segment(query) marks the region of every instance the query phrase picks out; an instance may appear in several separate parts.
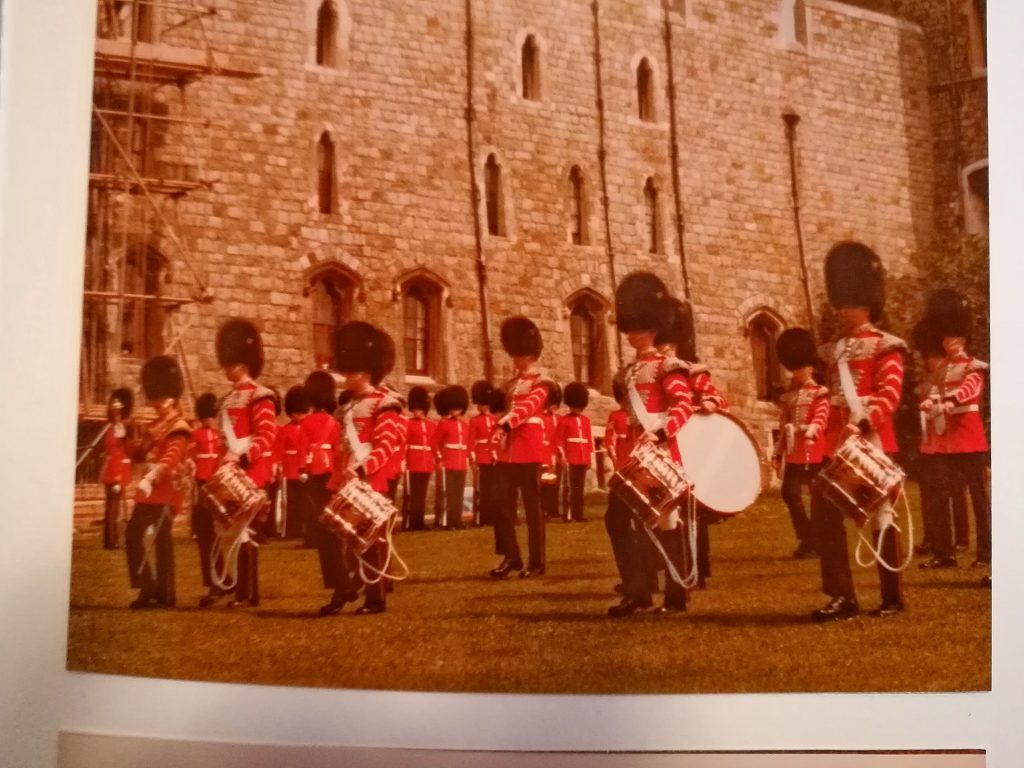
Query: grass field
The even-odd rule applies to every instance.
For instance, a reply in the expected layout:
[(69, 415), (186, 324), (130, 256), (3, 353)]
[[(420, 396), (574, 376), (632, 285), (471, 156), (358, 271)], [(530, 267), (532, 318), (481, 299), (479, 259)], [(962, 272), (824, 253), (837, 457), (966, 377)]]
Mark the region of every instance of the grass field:
[[(913, 565), (905, 573), (908, 612), (893, 618), (860, 618), (826, 625), (811, 624), (808, 612), (822, 604), (817, 560), (792, 560), (793, 534), (778, 494), (766, 494), (754, 508), (711, 531), (713, 575), (707, 589), (691, 593), (690, 610), (684, 614), (639, 614), (622, 621), (606, 618), (616, 577), (600, 507), (588, 508), (591, 522), (548, 525), (548, 576), (539, 579), (494, 581), (485, 574), (495, 563), (491, 529), (401, 534), (396, 545), (413, 572), (390, 596), (386, 615), (316, 618), (317, 607), (329, 596), (321, 587), (315, 553), (288, 542), (273, 542), (261, 552), (262, 604), (255, 608), (195, 608), (201, 594), (195, 545), (183, 537), (176, 541), (178, 610), (132, 612), (123, 552), (104, 551), (95, 536), (75, 541), (72, 576), (68, 666), (74, 670), (181, 679), (314, 686), (451, 691), (620, 693), (635, 692), (950, 691), (987, 689), (990, 685), (990, 591), (979, 586), (982, 571), (968, 566), (928, 573)], [(868, 610), (878, 603), (876, 571), (854, 567), (861, 606)]]

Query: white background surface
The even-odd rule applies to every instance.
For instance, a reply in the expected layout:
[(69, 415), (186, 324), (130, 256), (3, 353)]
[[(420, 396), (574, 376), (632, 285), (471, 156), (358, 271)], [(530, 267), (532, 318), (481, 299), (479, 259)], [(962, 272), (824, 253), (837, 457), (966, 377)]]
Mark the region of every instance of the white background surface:
[[(993, 329), (994, 556), (995, 560), (993, 690), (991, 694), (890, 695), (622, 696), (617, 697), (420, 694), (315, 690), (159, 681), (65, 672), (65, 660), (77, 382), (94, 12), (94, 0), (4, 0), (0, 58), (0, 766), (53, 766), (59, 729), (254, 743), (510, 749), (723, 750), (736, 749), (987, 748), (994, 768), (1015, 768), (1024, 762), (1024, 681), (1020, 632), (1024, 602), (1021, 480), (1022, 370), (1020, 341), (1022, 268), (1021, 206), (1024, 169), (1018, 146), (1024, 134), (1020, 30), (1024, 31), (1024, 4), (1010, 0), (989, 0), (990, 37)], [(892, 644), (901, 643), (895, 623)]]

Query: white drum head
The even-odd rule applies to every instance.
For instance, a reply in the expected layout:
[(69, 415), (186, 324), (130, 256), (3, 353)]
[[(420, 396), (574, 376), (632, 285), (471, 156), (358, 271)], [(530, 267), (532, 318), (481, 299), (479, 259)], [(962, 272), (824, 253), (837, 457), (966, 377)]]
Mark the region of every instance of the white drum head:
[(758, 447), (742, 424), (727, 414), (696, 412), (687, 422), (677, 435), (684, 471), (694, 486), (694, 494), (699, 502), (714, 511), (724, 514), (733, 514), (744, 510), (756, 500), (762, 488), (763, 464)]

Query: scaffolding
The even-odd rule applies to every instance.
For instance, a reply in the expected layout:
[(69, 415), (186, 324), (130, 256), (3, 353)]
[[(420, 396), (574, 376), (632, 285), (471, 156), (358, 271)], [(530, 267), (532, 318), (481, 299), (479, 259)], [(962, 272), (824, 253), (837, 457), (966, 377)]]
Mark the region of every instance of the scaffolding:
[[(185, 322), (178, 310), (187, 305), (211, 301), (203, 268), (193, 257), (188, 240), (177, 227), (179, 201), (187, 197), (215, 195), (217, 180), (207, 170), (203, 159), (209, 143), (200, 140), (210, 127), (210, 120), (192, 116), (188, 107), (195, 83), (212, 78), (253, 78), (257, 73), (234, 66), (227, 55), (212, 48), (208, 26), (218, 19), (218, 8), (193, 0), (98, 0), (84, 295), (83, 334), (80, 379), (80, 421), (95, 423), (105, 418), (105, 400), (112, 387), (135, 381), (142, 361), (153, 354), (177, 354), (189, 379), (181, 342)], [(168, 290), (174, 266), (174, 288)]]

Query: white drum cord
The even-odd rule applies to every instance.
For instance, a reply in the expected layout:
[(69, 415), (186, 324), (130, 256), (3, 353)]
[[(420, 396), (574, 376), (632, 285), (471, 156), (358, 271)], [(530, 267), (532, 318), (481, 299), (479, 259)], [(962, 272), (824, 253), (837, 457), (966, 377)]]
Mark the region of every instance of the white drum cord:
[(646, 534), (665, 563), (667, 577), (684, 589), (693, 589), (699, 583), (699, 565), (697, 557), (697, 504), (694, 495), (688, 494), (686, 502), (685, 519), (681, 524), (687, 538), (686, 545), (689, 549), (690, 561), (690, 566), (685, 577), (681, 576), (669, 557), (656, 534), (651, 528), (637, 520), (637, 525), (642, 525)]
[[(367, 584), (375, 584), (385, 579), (393, 581), (403, 581), (409, 576), (410, 571), (406, 563), (399, 555), (394, 547), (393, 540), (393, 530), (397, 521), (397, 514), (390, 519), (386, 529), (384, 541), (387, 552), (384, 563), (380, 569), (368, 562), (362, 553), (357, 555), (358, 563), (358, 573), (363, 582)], [(388, 572), (393, 560), (400, 569), (399, 573)]]
[[(862, 531), (858, 529), (858, 540), (854, 558), (861, 567), (868, 567), (876, 563), (886, 570), (895, 573), (903, 572), (913, 561), (913, 519), (903, 486), (901, 486), (899, 495), (896, 501), (896, 505), (902, 500), (906, 515), (907, 525), (907, 554), (902, 564), (892, 564), (887, 561), (882, 554), (885, 538), (890, 528), (901, 533), (901, 529), (895, 524), (895, 511), (893, 510), (892, 521), (886, 523), (880, 528), (877, 547), (866, 537)], [(862, 549), (867, 549), (871, 555), (871, 559), (863, 560)]]

